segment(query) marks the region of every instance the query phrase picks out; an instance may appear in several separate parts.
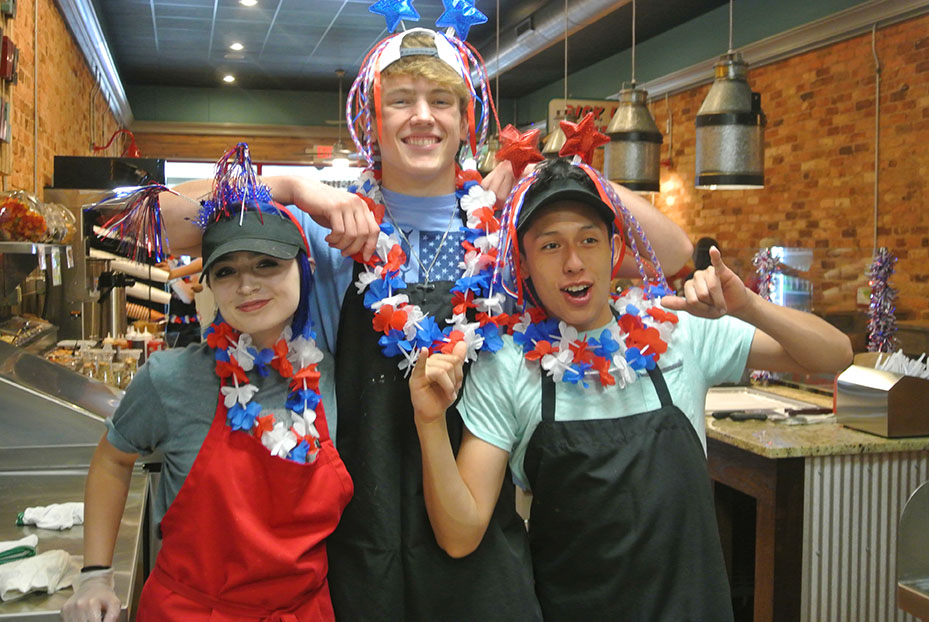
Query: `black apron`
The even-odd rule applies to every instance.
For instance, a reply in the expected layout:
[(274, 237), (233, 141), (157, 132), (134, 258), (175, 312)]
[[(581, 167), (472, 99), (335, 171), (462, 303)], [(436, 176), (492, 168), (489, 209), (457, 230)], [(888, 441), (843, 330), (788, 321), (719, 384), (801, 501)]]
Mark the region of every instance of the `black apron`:
[[(514, 488), (507, 470), (500, 497), (481, 544), (471, 555), (461, 559), (450, 558), (437, 544), (424, 506), (421, 454), (410, 398), (408, 380), (397, 366), (398, 359), (383, 356), (372, 323), (372, 312), (363, 306), (362, 296), (353, 285), (347, 292), (341, 310), (336, 359), (336, 383), (338, 410), (337, 448), (355, 484), (355, 492), (334, 534), (328, 539), (330, 588), (337, 619), (346, 622), (366, 622), (372, 620), (423, 621), (517, 621), (542, 619), (534, 591), (527, 533), (523, 521), (515, 511)], [(412, 285), (404, 292), (442, 327), (452, 315), (450, 290), (454, 283), (446, 281), (423, 286)], [(451, 446), (457, 453), (463, 424), (454, 407), (446, 413)]]
[(721, 549), (705, 456), (698, 436), (685, 414), (673, 404), (662, 373), (656, 368), (649, 373), (662, 405), (657, 410), (611, 419), (568, 421), (555, 421), (555, 385), (550, 376), (542, 373), (542, 420), (527, 445), (524, 467), (533, 495), (530, 519), (530, 540), (539, 601), (546, 621), (712, 622), (733, 620), (729, 587)]

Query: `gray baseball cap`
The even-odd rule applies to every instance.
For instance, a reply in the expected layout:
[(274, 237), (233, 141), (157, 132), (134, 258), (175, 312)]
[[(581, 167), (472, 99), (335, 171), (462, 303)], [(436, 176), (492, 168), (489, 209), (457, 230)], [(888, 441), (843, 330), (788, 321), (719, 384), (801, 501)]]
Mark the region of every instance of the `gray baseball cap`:
[[(251, 209), (245, 212), (240, 222), (240, 214), (238, 205), (229, 208), (233, 216), (209, 224), (204, 232), (202, 242), (202, 255), (203, 263), (201, 279), (206, 275), (210, 266), (223, 256), (233, 252), (246, 251), (264, 254), (281, 259), (290, 259), (295, 258), (301, 248), (306, 249), (302, 233), (294, 221), (284, 214), (261, 212)], [(275, 206), (278, 210), (283, 211), (282, 207)]]

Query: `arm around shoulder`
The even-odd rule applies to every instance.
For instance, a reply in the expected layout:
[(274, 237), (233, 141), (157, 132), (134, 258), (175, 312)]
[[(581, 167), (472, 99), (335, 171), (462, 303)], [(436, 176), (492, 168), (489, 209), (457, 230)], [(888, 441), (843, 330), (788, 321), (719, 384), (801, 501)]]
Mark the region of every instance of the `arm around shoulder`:
[[(613, 187), (627, 208), (639, 224), (648, 238), (665, 274), (674, 274), (690, 259), (693, 252), (693, 245), (684, 231), (642, 196), (620, 185), (611, 182)], [(629, 264), (624, 263), (620, 276), (637, 276), (638, 272), (633, 262)], [(643, 250), (642, 241), (636, 236), (637, 245)]]

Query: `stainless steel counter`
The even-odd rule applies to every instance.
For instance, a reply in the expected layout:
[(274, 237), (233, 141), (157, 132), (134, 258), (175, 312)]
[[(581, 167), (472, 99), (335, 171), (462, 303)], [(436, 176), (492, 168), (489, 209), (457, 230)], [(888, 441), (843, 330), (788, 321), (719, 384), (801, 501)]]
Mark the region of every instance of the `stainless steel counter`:
[[(34, 533), (39, 538), (38, 553), (61, 548), (76, 556), (83, 556), (83, 526), (76, 526), (68, 530), (56, 531), (25, 527), (18, 527), (14, 524), (16, 514), (28, 507), (83, 500), (83, 491), (87, 469), (0, 471), (0, 541), (15, 540)], [(116, 571), (116, 592), (123, 604), (120, 621), (128, 620), (127, 613), (135, 603), (132, 587), (141, 582), (139, 574), (143, 520), (146, 502), (146, 476), (138, 466), (133, 475), (115, 549), (113, 566)], [(22, 620), (30, 622), (58, 621), (61, 607), (74, 592), (68, 588), (55, 594), (36, 593), (8, 603), (0, 603), (0, 620)]]

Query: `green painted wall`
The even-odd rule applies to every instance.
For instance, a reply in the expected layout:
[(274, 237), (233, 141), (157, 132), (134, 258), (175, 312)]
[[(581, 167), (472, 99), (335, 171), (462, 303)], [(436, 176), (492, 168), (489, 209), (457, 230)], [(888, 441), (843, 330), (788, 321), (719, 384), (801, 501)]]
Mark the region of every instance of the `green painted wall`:
[[(636, 81), (640, 84), (726, 53), (728, 47), (729, 9), (726, 5), (649, 40), (636, 43)], [(735, 0), (733, 6), (733, 44), (736, 49), (866, 2), (862, 0)], [(569, 97), (597, 99), (616, 93), (623, 82), (631, 79), (631, 52), (627, 50), (568, 76)], [(564, 88), (563, 81), (559, 80), (517, 100), (519, 125), (547, 119), (549, 100), (563, 97)]]

